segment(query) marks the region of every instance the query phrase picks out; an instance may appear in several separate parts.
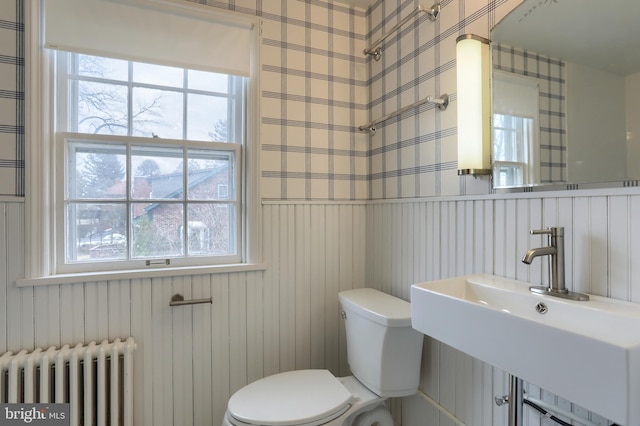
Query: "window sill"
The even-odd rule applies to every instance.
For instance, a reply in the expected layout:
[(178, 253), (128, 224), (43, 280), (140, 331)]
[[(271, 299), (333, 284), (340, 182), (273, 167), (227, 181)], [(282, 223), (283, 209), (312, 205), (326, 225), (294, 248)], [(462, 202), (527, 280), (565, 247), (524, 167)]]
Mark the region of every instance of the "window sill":
[(27, 278), (19, 278), (16, 282), (17, 287), (28, 287), (46, 285), (73, 284), (89, 282), (116, 280), (139, 279), (164, 277), (187, 276), (208, 274), (262, 271), (266, 269), (265, 265), (261, 263), (250, 263), (246, 264), (236, 264), (192, 267), (166, 268), (120, 271), (105, 271), (88, 273), (58, 274), (41, 277)]

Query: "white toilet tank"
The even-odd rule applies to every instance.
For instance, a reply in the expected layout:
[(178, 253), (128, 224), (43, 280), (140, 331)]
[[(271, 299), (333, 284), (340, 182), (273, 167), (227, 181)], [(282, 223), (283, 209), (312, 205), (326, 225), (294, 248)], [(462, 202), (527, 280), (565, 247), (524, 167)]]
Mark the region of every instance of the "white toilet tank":
[(353, 375), (373, 392), (382, 397), (397, 397), (415, 394), (418, 388), (419, 383), (423, 335), (411, 327), (410, 303), (371, 288), (362, 288), (338, 293), (346, 329), (348, 362)]

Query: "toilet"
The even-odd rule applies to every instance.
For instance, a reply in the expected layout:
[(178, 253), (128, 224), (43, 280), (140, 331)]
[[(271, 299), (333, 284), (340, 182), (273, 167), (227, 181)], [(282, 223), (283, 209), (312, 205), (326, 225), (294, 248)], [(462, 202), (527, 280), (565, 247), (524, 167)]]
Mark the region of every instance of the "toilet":
[(340, 292), (339, 296), (346, 333), (348, 362), (353, 376), (338, 378), (327, 370), (302, 370), (285, 372), (266, 377), (250, 384), (239, 390), (229, 399), (222, 426), (298, 426), (337, 425), (358, 426), (393, 426), (393, 419), (384, 404), (386, 398), (408, 396), (416, 393), (418, 388), (423, 335), (411, 328), (410, 306), (408, 302), (370, 288)]

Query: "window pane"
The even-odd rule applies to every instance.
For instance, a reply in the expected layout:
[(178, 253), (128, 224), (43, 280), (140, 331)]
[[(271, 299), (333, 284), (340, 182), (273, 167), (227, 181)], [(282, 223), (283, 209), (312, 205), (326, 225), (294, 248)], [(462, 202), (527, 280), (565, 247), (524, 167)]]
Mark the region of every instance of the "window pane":
[(188, 207), (188, 231), (187, 235), (188, 245), (188, 255), (196, 256), (199, 255), (231, 255), (236, 254), (236, 250), (234, 242), (235, 226), (235, 206), (231, 204), (190, 204)]
[(229, 134), (227, 128), (227, 124), (228, 102), (226, 98), (211, 96), (190, 94), (188, 97), (187, 138), (193, 140), (201, 140), (221, 142), (225, 142), (229, 141)]
[(174, 139), (183, 139), (183, 95), (178, 92), (139, 88), (135, 88), (133, 91), (132, 115), (133, 127), (132, 131), (133, 135), (149, 137), (156, 137)]
[(67, 262), (78, 262), (100, 260), (127, 259), (126, 205), (110, 203), (69, 203), (66, 208), (67, 222), (66, 230), (67, 252)]
[(77, 55), (78, 65), (78, 74), (82, 76), (87, 76), (114, 80), (127, 81), (128, 79), (128, 62), (123, 60), (79, 54)]
[(229, 76), (224, 74), (220, 74), (195, 70), (188, 70), (188, 88), (194, 90), (200, 90), (221, 93), (229, 93)]
[[(126, 135), (128, 127), (127, 102), (127, 90), (124, 86), (83, 81), (77, 81), (71, 86), (76, 88), (76, 98), (71, 97), (69, 108), (69, 130), (83, 133), (98, 134)], [(73, 113), (77, 105), (77, 114)], [(72, 105), (75, 99), (76, 105)]]
[(523, 166), (518, 166), (498, 165), (496, 168), (498, 179), (497, 186), (508, 186), (523, 185)]
[(133, 62), (133, 81), (147, 84), (183, 88), (184, 86), (184, 69), (165, 66)]
[(126, 199), (126, 146), (106, 143), (101, 144), (86, 142), (68, 142), (67, 187), (67, 196), (72, 199), (92, 199), (99, 198)]
[(188, 185), (188, 200), (226, 200), (235, 199), (234, 186), (234, 153), (209, 150), (192, 150), (188, 150), (189, 168), (187, 181)]
[(131, 150), (132, 158), (131, 162), (134, 173), (131, 193), (132, 199), (161, 199), (165, 198), (176, 199), (182, 199), (184, 181), (183, 176), (183, 149), (176, 148), (133, 146)]
[(493, 156), (496, 161), (527, 162), (528, 153), (531, 148), (532, 138), (531, 132), (533, 120), (528, 118), (523, 117), (494, 114), (494, 149)]
[(183, 254), (182, 232), (183, 224), (183, 205), (176, 203), (133, 203), (132, 208), (132, 258), (173, 257)]

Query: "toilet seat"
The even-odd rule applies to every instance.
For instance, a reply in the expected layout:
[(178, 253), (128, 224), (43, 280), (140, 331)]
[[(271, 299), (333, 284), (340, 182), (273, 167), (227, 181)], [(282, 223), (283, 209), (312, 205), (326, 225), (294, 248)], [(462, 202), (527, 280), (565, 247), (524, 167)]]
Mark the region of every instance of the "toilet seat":
[(351, 392), (334, 376), (328, 370), (300, 370), (277, 374), (264, 378), (252, 383), (241, 389), (232, 396), (228, 404), (228, 414), (241, 423), (270, 426), (311, 425), (322, 424), (340, 416), (349, 409), (352, 398)]

